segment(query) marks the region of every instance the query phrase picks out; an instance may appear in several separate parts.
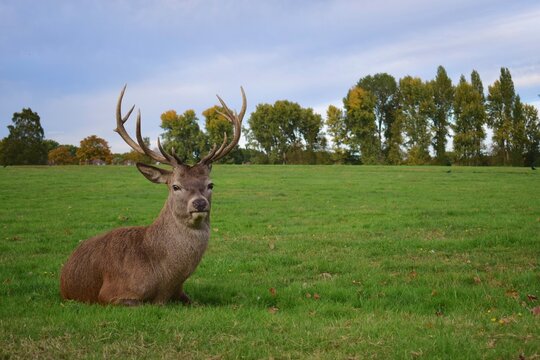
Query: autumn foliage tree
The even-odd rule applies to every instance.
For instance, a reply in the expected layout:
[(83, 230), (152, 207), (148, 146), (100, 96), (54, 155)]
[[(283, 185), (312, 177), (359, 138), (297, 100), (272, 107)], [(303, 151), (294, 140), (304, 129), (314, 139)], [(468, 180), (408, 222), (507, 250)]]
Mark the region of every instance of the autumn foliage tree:
[[(213, 146), (214, 145), (220, 146), (224, 138), (224, 134), (226, 134), (228, 140), (233, 137), (233, 126), (221, 113), (225, 112), (223, 108), (217, 105), (207, 109), (202, 113), (205, 118), (205, 125), (206, 133), (209, 145)], [(218, 161), (222, 163), (240, 162), (241, 155), (238, 146), (222, 159)]]
[(110, 164), (112, 160), (112, 154), (109, 146), (106, 140), (100, 138), (95, 135), (91, 135), (82, 140), (81, 140), (79, 148), (76, 153), (77, 161), (78, 159), (79, 164), (86, 164), (84, 165), (94, 164), (97, 162), (104, 162)]
[(60, 145), (54, 149), (49, 151), (48, 156), (48, 163), (51, 165), (71, 165), (77, 163), (76, 150), (75, 146), (65, 145)]
[(358, 86), (356, 86), (349, 90), (347, 97), (343, 100), (345, 109), (345, 124), (351, 136), (349, 143), (352, 149), (359, 151), (362, 163), (367, 164), (374, 164), (380, 162), (381, 150), (379, 139), (377, 136), (377, 131), (375, 111), (376, 100), (375, 96), (368, 91)]

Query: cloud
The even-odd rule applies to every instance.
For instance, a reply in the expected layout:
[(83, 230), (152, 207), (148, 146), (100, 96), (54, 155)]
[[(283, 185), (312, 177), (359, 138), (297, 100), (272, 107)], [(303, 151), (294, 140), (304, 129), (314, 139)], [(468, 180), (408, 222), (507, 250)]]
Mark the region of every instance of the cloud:
[[(13, 112), (29, 106), (41, 115), (46, 135), (62, 142), (76, 144), (85, 136), (96, 134), (108, 140), (115, 151), (128, 151), (127, 145), (114, 132), (114, 109), (120, 88), (127, 82), (126, 105), (136, 103), (142, 110), (143, 133), (154, 141), (161, 132), (159, 115), (170, 108), (182, 112), (191, 107), (200, 115), (203, 110), (217, 103), (215, 93), (219, 93), (232, 108), (240, 108), (239, 86), (244, 85), (248, 99), (248, 116), (258, 103), (271, 103), (281, 99), (295, 101), (324, 115), (329, 104), (340, 106), (342, 97), (362, 76), (385, 71), (399, 78), (408, 74), (427, 80), (435, 77), (437, 65), (443, 65), (456, 83), (462, 73), (467, 75), (474, 69), (478, 70), (486, 87), (498, 78), (501, 65), (510, 68), (518, 91), (525, 102), (536, 101), (540, 76), (536, 36), (540, 31), (540, 6), (533, 2), (512, 3), (496, 1), (437, 3), (425, 0), (409, 2), (393, 1), (366, 2), (338, 1), (184, 1), (162, 0), (151, 2), (122, 0), (109, 2), (74, 2), (62, 1), (33, 5), (29, 17), (35, 20), (19, 33), (13, 28), (30, 7), (30, 2), (0, 3), (0, 20), (8, 16), (12, 20), (1, 25), (11, 36), (0, 35), (0, 51), (14, 55), (0, 60), (0, 136), (5, 136), (7, 123)], [(133, 131), (133, 118), (127, 127)], [(31, 56), (24, 56), (31, 49)]]

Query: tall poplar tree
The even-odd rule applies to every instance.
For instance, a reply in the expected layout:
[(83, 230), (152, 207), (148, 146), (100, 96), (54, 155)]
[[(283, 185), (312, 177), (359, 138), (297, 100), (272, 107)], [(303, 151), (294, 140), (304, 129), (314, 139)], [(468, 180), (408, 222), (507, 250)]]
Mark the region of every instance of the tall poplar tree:
[(484, 90), (483, 84), (479, 74), (475, 69), (471, 73), (471, 84), (476, 91), (481, 95), (482, 102), (485, 103), (485, 99)]
[(360, 158), (363, 164), (374, 164), (380, 162), (380, 146), (376, 132), (375, 115), (374, 110), (376, 101), (375, 97), (369, 91), (357, 86), (349, 90), (347, 96), (344, 100), (345, 114), (345, 123), (351, 134), (352, 146), (359, 150), (360, 154)]
[(374, 110), (376, 126), (376, 130), (381, 153), (387, 153), (392, 134), (391, 129), (391, 125), (395, 118), (395, 114), (397, 107), (397, 83), (394, 77), (386, 73), (379, 73), (364, 77), (359, 80), (357, 86), (367, 90), (375, 97), (375, 103)]
[(525, 121), (525, 134), (526, 138), (525, 155), (525, 165), (535, 167), (540, 155), (540, 121), (537, 109), (533, 106), (528, 104), (523, 104), (523, 113)]
[(457, 162), (464, 165), (479, 165), (482, 154), (482, 143), (485, 138), (485, 133), (483, 127), (486, 117), (485, 109), (482, 97), (477, 87), (468, 83), (462, 74), (458, 85), (455, 90), (455, 95), (453, 105), (455, 123), (453, 129), (454, 129), (453, 146), (456, 159)]
[(333, 153), (332, 157), (334, 162), (340, 164), (344, 164), (348, 156), (345, 146), (349, 138), (342, 109), (338, 108), (334, 105), (330, 105), (327, 110), (326, 123), (328, 133), (332, 139), (333, 144), (332, 149)]
[(497, 163), (505, 165), (510, 164), (511, 142), (511, 138), (513, 122), (513, 116), (516, 96), (513, 83), (510, 72), (507, 68), (501, 68), (500, 77), (492, 85), (488, 87), (487, 106), (488, 124), (493, 130), (493, 139), (494, 153)]
[(399, 80), (399, 100), (404, 138), (404, 144), (407, 150), (407, 163), (412, 164), (426, 164), (430, 161), (429, 148), (432, 137), (429, 122), (429, 116), (433, 111), (433, 99), (429, 88), (420, 78), (416, 77), (407, 76)]
[(512, 123), (509, 142), (510, 142), (510, 154), (511, 164), (515, 166), (523, 166), (524, 162), (525, 151), (526, 145), (526, 133), (524, 112), (523, 105), (519, 95), (516, 95), (513, 108), (512, 115)]
[(446, 152), (446, 146), (449, 129), (451, 123), (452, 109), (454, 93), (454, 89), (452, 82), (443, 66), (438, 66), (436, 78), (432, 81), (429, 84), (433, 98), (433, 110), (430, 116), (432, 120), (433, 135), (432, 145), (434, 150), (437, 163), (442, 164), (447, 163)]

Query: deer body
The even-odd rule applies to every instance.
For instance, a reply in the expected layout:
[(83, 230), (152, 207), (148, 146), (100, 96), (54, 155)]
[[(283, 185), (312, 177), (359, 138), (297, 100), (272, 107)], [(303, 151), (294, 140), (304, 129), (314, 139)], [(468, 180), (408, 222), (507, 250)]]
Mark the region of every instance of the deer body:
[(124, 89), (119, 98), (117, 117), (119, 133), (134, 149), (173, 166), (171, 171), (139, 163), (137, 167), (142, 174), (152, 182), (166, 184), (169, 190), (169, 196), (157, 219), (149, 226), (119, 228), (86, 240), (75, 250), (62, 269), (60, 283), (62, 298), (89, 303), (136, 305), (146, 302), (160, 304), (173, 300), (189, 303), (190, 299), (183, 291), (183, 285), (186, 280), (196, 269), (207, 247), (210, 234), (210, 216), (211, 198), (213, 185), (209, 177), (212, 162), (222, 157), (232, 149), (238, 141), (241, 119), (245, 111), (245, 96), (242, 91), (244, 104), (240, 116), (232, 113), (220, 99), (226, 112), (225, 116), (235, 127), (235, 136), (232, 143), (226, 146), (226, 135), (222, 146), (217, 150), (215, 145), (211, 152), (196, 165), (191, 166), (183, 164), (175, 155), (165, 152), (158, 141), (158, 147), (162, 156), (146, 147), (140, 134), (140, 114), (137, 123), (137, 135), (139, 147), (133, 146), (134, 142), (122, 128), (131, 111), (122, 119), (119, 114)]

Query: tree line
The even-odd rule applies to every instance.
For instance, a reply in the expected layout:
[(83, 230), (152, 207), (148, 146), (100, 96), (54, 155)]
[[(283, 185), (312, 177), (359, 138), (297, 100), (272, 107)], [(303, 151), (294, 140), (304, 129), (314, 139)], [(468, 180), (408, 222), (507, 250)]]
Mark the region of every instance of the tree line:
[[(223, 163), (304, 164), (434, 164), (534, 166), (539, 154), (540, 130), (538, 111), (534, 106), (523, 103), (515, 90), (510, 71), (506, 68), (501, 68), (499, 79), (489, 86), (486, 94), (480, 75), (474, 69), (468, 78), (462, 75), (455, 86), (443, 66), (439, 66), (435, 79), (425, 81), (417, 77), (406, 76), (398, 80), (386, 73), (365, 76), (349, 89), (343, 99), (343, 107), (329, 105), (325, 119), (311, 109), (287, 100), (280, 100), (272, 104), (258, 104), (243, 130), (246, 140), (245, 148), (238, 147), (223, 159)], [(5, 165), (28, 164), (131, 164), (137, 162), (150, 162), (149, 158), (132, 151), (124, 154), (112, 154), (106, 141), (93, 135), (81, 140), (79, 147), (64, 145), (44, 138), (39, 116), (30, 109), (23, 109), (21, 113), (14, 113), (8, 136), (0, 141), (0, 163)], [(231, 139), (232, 127), (220, 113), (222, 107), (214, 106), (203, 111), (204, 131), (194, 110), (187, 110), (181, 114), (172, 109), (161, 114), (162, 142), (167, 151), (173, 151), (188, 163), (197, 160), (215, 144), (221, 144), (224, 132)]]

